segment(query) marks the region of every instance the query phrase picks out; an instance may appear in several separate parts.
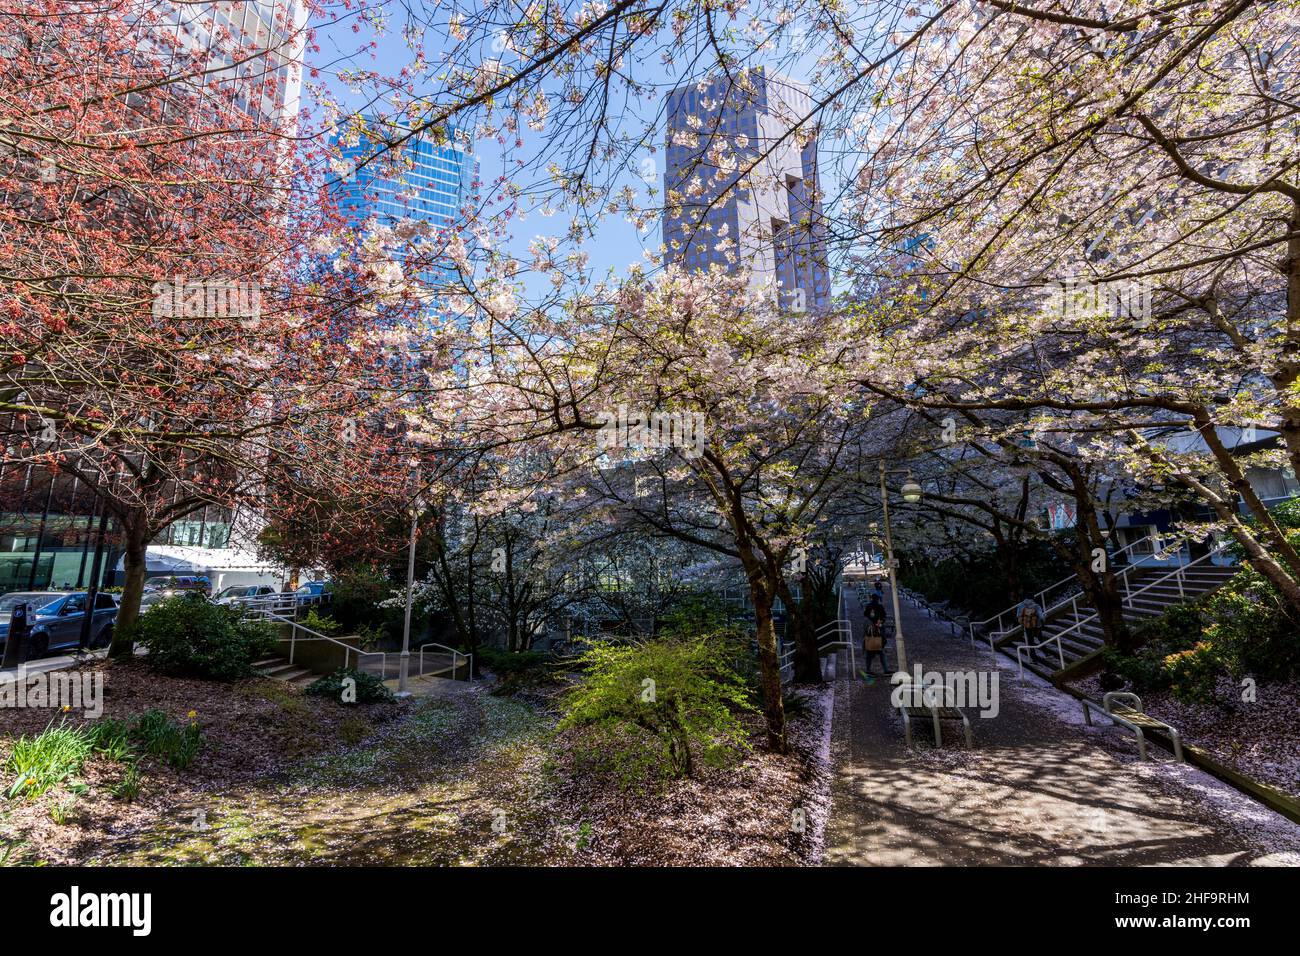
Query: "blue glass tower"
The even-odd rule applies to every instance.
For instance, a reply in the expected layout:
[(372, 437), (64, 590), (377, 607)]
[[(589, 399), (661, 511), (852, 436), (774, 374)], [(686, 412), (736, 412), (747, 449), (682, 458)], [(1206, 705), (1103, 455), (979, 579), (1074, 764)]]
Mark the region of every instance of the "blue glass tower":
[[(384, 146), (408, 134), (410, 129), (366, 115), (362, 120), (370, 135), (362, 135), (353, 143), (336, 140), (341, 159), (355, 170), (335, 184), (334, 195), (340, 211), (352, 225), (360, 227), (370, 220), (392, 227), (405, 220), (428, 224), (434, 231), (458, 229), (463, 223), (465, 207), (474, 200), (477, 189), (477, 166), (467, 146), (453, 129), (446, 137), (426, 132), (407, 138), (401, 145), (385, 150)], [(419, 277), (435, 287), (454, 277), (454, 269), (448, 262), (444, 268), (422, 273)]]

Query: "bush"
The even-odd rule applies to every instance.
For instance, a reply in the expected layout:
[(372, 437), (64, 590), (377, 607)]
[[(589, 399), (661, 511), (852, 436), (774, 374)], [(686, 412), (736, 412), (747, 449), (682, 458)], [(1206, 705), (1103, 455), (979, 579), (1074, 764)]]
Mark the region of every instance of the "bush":
[(214, 605), (199, 595), (182, 595), (159, 602), (133, 625), (134, 639), (149, 650), (148, 663), (166, 673), (181, 676), (195, 676), (228, 681), (252, 675), (252, 663), (271, 652), (276, 644), (274, 629), (266, 622), (243, 618), (241, 607)]
[(331, 616), (318, 614), (317, 609), (312, 606), (301, 623), (303, 627), (327, 636), (331, 636), (340, 630), (341, 625)]
[(1212, 702), (1218, 673), (1222, 670), (1222, 663), (1213, 645), (1208, 642), (1199, 642), (1192, 648), (1169, 655), (1162, 663), (1164, 671), (1168, 676), (1171, 690), (1177, 699), (1186, 702)]
[(1000, 612), (1021, 600), (1025, 593), (1035, 593), (1060, 581), (1071, 574), (1072, 568), (1062, 560), (1049, 543), (1035, 540), (1022, 544), (1017, 557), (1019, 588), (1014, 593), (1005, 580), (996, 550), (990, 548), (967, 556), (963, 559), (950, 558), (937, 562), (906, 566), (899, 574), (899, 584), (922, 594), (932, 601), (947, 601), (979, 620)]
[(1285, 680), (1300, 673), (1300, 623), (1291, 618), (1285, 605), (1272, 585), (1261, 575), (1248, 568), (1238, 573), (1222, 588), (1208, 598), (1210, 621), (1203, 631), (1205, 638), (1215, 645), (1228, 670), (1238, 676), (1249, 673), (1266, 680)]
[(1245, 567), (1219, 589), (1195, 601), (1173, 606), (1167, 613), (1134, 629), (1138, 650), (1127, 655), (1108, 648), (1103, 655), (1108, 669), (1126, 680), (1137, 692), (1170, 690), (1183, 701), (1213, 701), (1216, 678), (1225, 673), (1238, 677), (1250, 674), (1265, 680), (1285, 680), (1300, 673), (1300, 631), (1274, 589), (1261, 575)]
[(697, 762), (720, 767), (740, 758), (751, 746), (741, 716), (756, 709), (743, 679), (731, 669), (729, 647), (706, 638), (690, 640), (660, 640), (634, 644), (593, 643), (579, 660), (585, 672), (582, 683), (564, 697), (560, 729), (587, 728), (578, 738), (577, 757), (596, 771), (613, 773), (621, 784), (629, 787), (692, 775)]
[(688, 636), (716, 631), (735, 625), (739, 618), (734, 606), (710, 591), (684, 594), (663, 615), (660, 624), (660, 634), (667, 636)]
[(351, 668), (343, 667), (307, 686), (306, 692), (315, 695), (330, 697), (342, 703), (352, 704), (381, 703), (390, 703), (396, 701), (393, 694), (378, 676)]
[(478, 661), (498, 678), (498, 683), (492, 692), (500, 696), (513, 694), (533, 688), (551, 678), (549, 667), (551, 659), (547, 652), (532, 650), (512, 652), (488, 647), (480, 647), (477, 652)]
[(346, 631), (353, 631), (362, 623), (372, 622), (377, 614), (383, 613), (378, 607), (380, 602), (390, 597), (392, 586), (387, 577), (379, 571), (362, 567), (340, 573), (333, 584), (330, 613)]

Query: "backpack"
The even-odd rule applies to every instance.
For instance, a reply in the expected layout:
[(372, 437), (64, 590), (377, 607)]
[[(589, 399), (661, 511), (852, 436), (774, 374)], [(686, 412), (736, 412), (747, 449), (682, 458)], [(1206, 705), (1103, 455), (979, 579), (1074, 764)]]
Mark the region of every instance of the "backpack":
[(1036, 606), (1025, 608), (1021, 613), (1022, 625), (1027, 629), (1034, 629), (1040, 627), (1040, 617), (1038, 608)]

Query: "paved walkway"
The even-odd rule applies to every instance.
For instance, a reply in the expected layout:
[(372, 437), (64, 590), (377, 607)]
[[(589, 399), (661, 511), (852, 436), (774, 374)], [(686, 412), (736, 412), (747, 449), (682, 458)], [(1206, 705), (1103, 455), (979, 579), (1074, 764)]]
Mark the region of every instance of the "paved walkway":
[[(1233, 865), (1255, 863), (1300, 865), (1300, 828), (1193, 767), (1176, 764), (1166, 752), (1153, 745), (1154, 762), (1139, 762), (1132, 736), (1099, 719), (1095, 728), (1084, 727), (1079, 703), (1031, 674), (1021, 686), (1014, 664), (1002, 659), (999, 672), (999, 713), (983, 720), (970, 710), (975, 746), (970, 752), (946, 725), (943, 750), (936, 750), (928, 726), (914, 726), (915, 748), (907, 751), (900, 718), (890, 704), (890, 682), (837, 681), (832, 746), (832, 806), (827, 826), (825, 863), (839, 865), (1115, 864), (1120, 865), (1198, 864)], [(935, 671), (993, 670), (989, 647), (972, 649), (966, 636), (954, 636), (946, 623), (932, 620), (903, 601), (902, 616), (909, 665)], [(845, 606), (860, 642), (864, 620), (855, 595), (849, 594)], [(896, 648), (891, 641), (889, 659), (894, 665)]]

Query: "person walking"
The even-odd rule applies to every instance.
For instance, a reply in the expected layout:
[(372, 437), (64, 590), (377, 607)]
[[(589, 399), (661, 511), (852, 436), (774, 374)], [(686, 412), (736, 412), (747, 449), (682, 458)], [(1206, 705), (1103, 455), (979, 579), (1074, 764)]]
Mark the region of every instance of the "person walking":
[(865, 659), (863, 672), (870, 681), (872, 659), (879, 658), (882, 676), (886, 675), (888, 671), (885, 655), (885, 641), (884, 626), (887, 619), (887, 615), (879, 594), (872, 594), (864, 613), (866, 620), (866, 629), (864, 634), (863, 645)]
[[(1026, 644), (1035, 645), (1041, 643), (1044, 614), (1042, 609), (1030, 595), (1026, 595), (1017, 609), (1017, 619), (1024, 631)], [(1034, 648), (1031, 653), (1036, 661), (1044, 656), (1040, 648)]]

